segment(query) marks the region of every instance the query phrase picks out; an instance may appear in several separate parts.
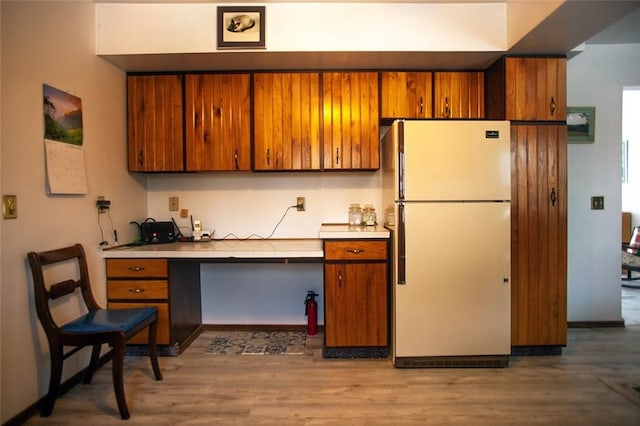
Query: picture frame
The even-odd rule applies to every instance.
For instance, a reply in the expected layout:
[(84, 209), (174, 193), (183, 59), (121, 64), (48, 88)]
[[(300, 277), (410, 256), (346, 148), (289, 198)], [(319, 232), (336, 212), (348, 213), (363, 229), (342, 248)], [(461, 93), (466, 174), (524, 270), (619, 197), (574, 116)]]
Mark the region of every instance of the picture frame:
[(217, 6), (217, 49), (265, 49), (265, 44), (266, 8), (262, 6)]
[(596, 114), (595, 107), (567, 107), (567, 120), (568, 142), (573, 143), (594, 143), (595, 126)]

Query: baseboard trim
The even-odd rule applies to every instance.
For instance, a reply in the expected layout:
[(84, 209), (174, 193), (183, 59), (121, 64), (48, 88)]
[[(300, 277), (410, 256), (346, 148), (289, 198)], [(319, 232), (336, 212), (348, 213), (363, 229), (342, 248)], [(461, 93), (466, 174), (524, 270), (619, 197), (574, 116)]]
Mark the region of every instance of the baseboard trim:
[[(203, 331), (307, 331), (307, 325), (293, 324), (202, 324)], [(319, 324), (318, 331), (324, 331), (324, 326)]]
[(624, 329), (625, 325), (624, 320), (617, 321), (571, 321), (567, 322), (568, 328), (617, 328), (619, 327)]
[(511, 351), (511, 356), (551, 356), (562, 355), (563, 346), (555, 345), (534, 345), (530, 346), (512, 346)]

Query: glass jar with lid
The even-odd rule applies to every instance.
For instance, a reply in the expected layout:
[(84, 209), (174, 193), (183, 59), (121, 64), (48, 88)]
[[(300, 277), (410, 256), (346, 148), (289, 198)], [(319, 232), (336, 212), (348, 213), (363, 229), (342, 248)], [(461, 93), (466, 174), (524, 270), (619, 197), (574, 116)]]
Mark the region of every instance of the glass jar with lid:
[(364, 206), (363, 213), (363, 223), (367, 226), (374, 226), (376, 223), (376, 213), (374, 208), (373, 205), (369, 204), (365, 204)]
[(352, 203), (354, 204), (350, 204), (348, 217), (349, 219), (349, 225), (354, 225), (352, 226), (361, 225), (362, 223), (363, 218), (362, 215), (362, 210), (360, 204), (356, 203)]

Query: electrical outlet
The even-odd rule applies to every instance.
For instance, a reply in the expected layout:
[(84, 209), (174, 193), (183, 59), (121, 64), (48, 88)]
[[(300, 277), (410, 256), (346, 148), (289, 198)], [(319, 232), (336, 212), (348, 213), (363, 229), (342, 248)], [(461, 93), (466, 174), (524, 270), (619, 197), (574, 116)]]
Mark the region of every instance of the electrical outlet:
[(110, 209), (110, 201), (106, 200), (104, 196), (98, 196), (97, 198), (96, 205), (99, 213), (103, 213)]
[(178, 211), (179, 209), (179, 198), (177, 197), (169, 197), (169, 211)]
[(297, 211), (306, 211), (306, 198), (304, 197), (297, 197), (296, 206), (297, 207)]

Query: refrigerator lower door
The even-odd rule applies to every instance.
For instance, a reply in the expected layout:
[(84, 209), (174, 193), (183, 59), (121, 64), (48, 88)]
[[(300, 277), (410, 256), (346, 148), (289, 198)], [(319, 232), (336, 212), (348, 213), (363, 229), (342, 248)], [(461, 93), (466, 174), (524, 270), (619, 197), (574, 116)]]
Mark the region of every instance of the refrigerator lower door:
[(465, 203), (416, 203), (406, 202), (404, 207), (406, 263), (405, 284), (394, 283), (393, 361), (395, 365), (398, 358), (503, 355), (510, 354), (510, 203), (471, 202)]

